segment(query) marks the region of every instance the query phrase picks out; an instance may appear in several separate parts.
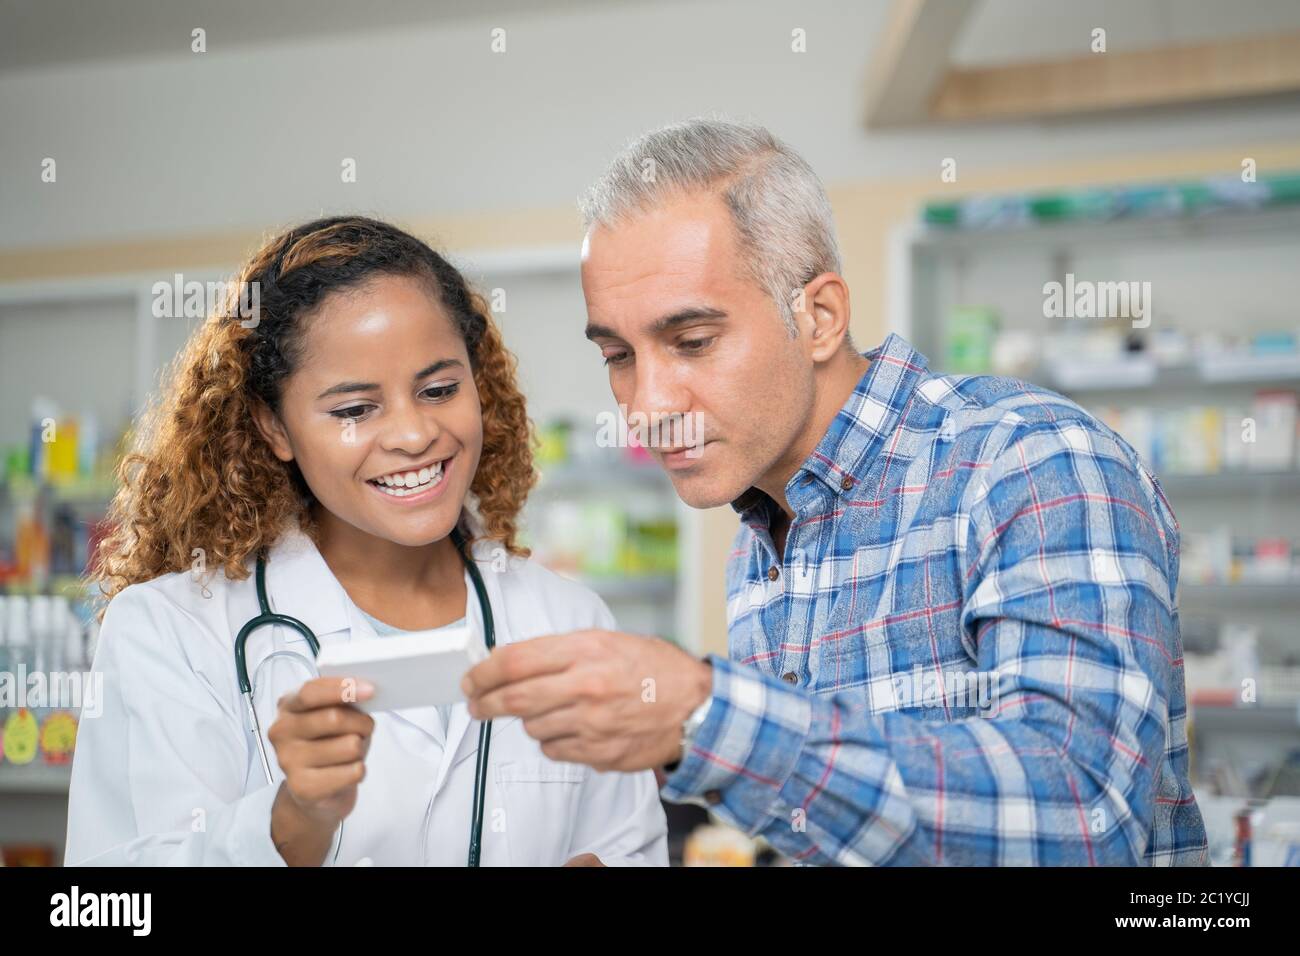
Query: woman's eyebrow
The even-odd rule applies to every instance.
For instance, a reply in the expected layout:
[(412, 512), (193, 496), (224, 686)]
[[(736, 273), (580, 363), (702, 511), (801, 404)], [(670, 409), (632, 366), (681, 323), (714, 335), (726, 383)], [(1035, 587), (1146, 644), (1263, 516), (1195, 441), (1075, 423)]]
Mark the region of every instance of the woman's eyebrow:
[(349, 382), (345, 382), (330, 387), (318, 395), (318, 400), (333, 395), (376, 390), (381, 387), (377, 384), (371, 383)]
[[(375, 383), (353, 382), (343, 382), (330, 387), (318, 395), (318, 400), (330, 396), (338, 394), (346, 394), (378, 390), (381, 386)], [(464, 368), (464, 364), (456, 359), (442, 359), (417, 372), (412, 379), (417, 381), (447, 368), (455, 367)]]
[(417, 380), (421, 379), (450, 367), (455, 367), (464, 368), (463, 363), (456, 359), (441, 359), (415, 374), (414, 379)]

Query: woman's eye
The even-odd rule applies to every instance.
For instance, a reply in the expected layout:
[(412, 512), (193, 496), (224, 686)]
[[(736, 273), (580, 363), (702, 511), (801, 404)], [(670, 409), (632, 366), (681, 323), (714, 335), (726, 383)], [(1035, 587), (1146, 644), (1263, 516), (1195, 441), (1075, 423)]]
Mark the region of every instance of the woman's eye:
[(369, 410), (369, 406), (359, 405), (346, 408), (333, 410), (329, 413), (335, 417), (344, 420), (361, 418)]
[(456, 394), (459, 388), (459, 383), (452, 383), (445, 385), (432, 386), (424, 390), (421, 394), (426, 398), (437, 401), (449, 398)]

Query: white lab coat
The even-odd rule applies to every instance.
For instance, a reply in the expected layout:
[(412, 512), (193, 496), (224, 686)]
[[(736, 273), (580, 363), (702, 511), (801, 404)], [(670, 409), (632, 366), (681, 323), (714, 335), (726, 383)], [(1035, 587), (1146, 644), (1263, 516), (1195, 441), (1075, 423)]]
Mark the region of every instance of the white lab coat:
[[(238, 686), (233, 655), (234, 636), (258, 611), (253, 577), (233, 583), (220, 574), (199, 581), (191, 573), (173, 573), (120, 591), (107, 609), (93, 667), (103, 674), (102, 714), (93, 718), (83, 706), (72, 771), (65, 861), (69, 864), (152, 865), (284, 865), (269, 836), (271, 806), (283, 776), (269, 739), (266, 743), (275, 783), (267, 786)], [(581, 853), (592, 852), (608, 865), (667, 865), (666, 821), (652, 773), (604, 773), (546, 758), (517, 718), (499, 718), (492, 724), (481, 865), (559, 865)], [(336, 835), (325, 865), (466, 865), (479, 728), (463, 703), (452, 706), (447, 746), (435, 707), (374, 714), (375, 726), (356, 805)], [(473, 546), (492, 606), (498, 645), (573, 629), (614, 627), (613, 617), (597, 595), (529, 560), (511, 559), (506, 566), (490, 541)], [(296, 617), (314, 630), (321, 644), (376, 637), (308, 537), (294, 530), (271, 549), (266, 580), (271, 609)], [(263, 734), (275, 722), (278, 699), (316, 675), (306, 641), (287, 627), (259, 628), (248, 640), (247, 660)], [(481, 614), (466, 572), (467, 615), (481, 636)]]

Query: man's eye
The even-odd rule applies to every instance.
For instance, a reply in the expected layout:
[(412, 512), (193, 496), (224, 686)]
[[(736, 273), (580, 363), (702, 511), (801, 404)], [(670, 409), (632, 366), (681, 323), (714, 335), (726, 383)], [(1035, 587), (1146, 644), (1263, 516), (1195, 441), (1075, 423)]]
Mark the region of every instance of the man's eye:
[(612, 365), (616, 367), (625, 364), (629, 357), (629, 353), (625, 351), (621, 352), (608, 354), (604, 355), (604, 365), (608, 367)]
[(459, 383), (451, 383), (446, 385), (432, 386), (424, 390), (421, 394), (427, 398), (436, 401), (444, 400), (451, 397), (456, 394), (459, 388)]
[(359, 419), (369, 410), (369, 406), (361, 405), (357, 405), (341, 409), (332, 410), (330, 414), (335, 417), (343, 420), (354, 419)]
[(708, 347), (713, 342), (715, 337), (705, 337), (696, 339), (684, 340), (679, 343), (679, 347), (685, 351), (690, 352), (695, 352), (702, 351)]

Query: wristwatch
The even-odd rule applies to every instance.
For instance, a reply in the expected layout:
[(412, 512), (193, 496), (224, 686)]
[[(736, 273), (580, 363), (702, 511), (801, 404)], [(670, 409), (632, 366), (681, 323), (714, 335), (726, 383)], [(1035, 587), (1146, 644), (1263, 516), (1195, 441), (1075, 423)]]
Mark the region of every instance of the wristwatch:
[(666, 764), (663, 769), (667, 773), (672, 773), (676, 771), (687, 754), (694, 739), (705, 720), (714, 698), (711, 693), (688, 717), (683, 725), (683, 730), (681, 748), (681, 754), (677, 760), (670, 764)]

